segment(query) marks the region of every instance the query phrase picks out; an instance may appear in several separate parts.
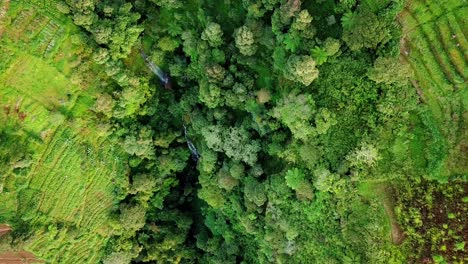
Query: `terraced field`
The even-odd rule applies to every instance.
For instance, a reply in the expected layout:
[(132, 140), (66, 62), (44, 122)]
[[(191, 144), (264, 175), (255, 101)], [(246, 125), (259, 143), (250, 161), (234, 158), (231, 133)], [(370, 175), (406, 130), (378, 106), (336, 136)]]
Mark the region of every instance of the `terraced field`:
[(468, 91), (467, 87), (468, 73), (468, 60), (467, 23), (468, 5), (467, 1), (451, 0), (440, 1), (430, 0), (410, 0), (399, 17), (399, 21), (403, 28), (403, 38), (401, 44), (401, 58), (410, 64), (414, 71), (416, 78), (413, 82), (422, 100), (426, 105), (414, 122), (414, 127), (423, 127), (424, 131), (418, 132), (412, 143), (414, 156), (424, 156), (425, 160), (418, 161), (427, 167), (425, 173), (431, 177), (440, 181), (446, 181), (450, 177), (461, 177), (468, 169), (466, 154), (468, 147), (468, 136), (465, 128), (468, 121), (467, 105), (468, 101)]
[[(120, 148), (109, 140), (108, 126), (94, 121), (89, 109), (94, 103), (95, 87), (89, 84), (94, 81), (77, 70), (84, 58), (82, 47), (86, 40), (69, 20), (54, 11), (54, 1), (14, 1), (0, 0), (0, 107), (4, 110), (1, 114), (18, 118), (21, 128), (17, 133), (28, 134), (28, 146), (34, 150), (30, 159), (14, 164), (6, 175), (0, 175), (0, 222), (11, 222), (14, 228), (30, 228), (31, 235), (23, 247), (49, 263), (98, 263), (102, 257), (100, 252), (113, 232), (112, 226), (115, 221), (112, 216), (112, 212), (118, 204), (114, 191), (116, 181), (125, 180), (127, 171)], [(21, 220), (22, 226), (14, 224)]]

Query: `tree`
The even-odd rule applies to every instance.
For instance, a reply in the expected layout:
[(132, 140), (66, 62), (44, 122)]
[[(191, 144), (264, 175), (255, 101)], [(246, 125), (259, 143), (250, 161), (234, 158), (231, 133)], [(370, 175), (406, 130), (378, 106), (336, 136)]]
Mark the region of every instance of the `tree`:
[(103, 264), (127, 264), (131, 263), (132, 258), (132, 254), (131, 254), (127, 252), (113, 252), (103, 260)]
[(224, 136), (223, 149), (226, 155), (236, 161), (242, 161), (252, 166), (254, 165), (257, 160), (257, 153), (261, 150), (259, 141), (251, 139), (249, 134), (247, 130), (243, 128), (234, 127), (230, 127), (228, 130), (224, 131)]
[(326, 134), (330, 127), (337, 124), (336, 115), (328, 110), (327, 108), (321, 108), (315, 117), (315, 120), (316, 130), (318, 134)]
[(110, 24), (109, 21), (102, 21), (102, 22), (92, 27), (92, 31), (95, 41), (99, 44), (108, 44), (110, 40), (112, 33), (112, 29), (109, 24)]
[(398, 58), (390, 57), (378, 57), (374, 63), (374, 67), (368, 71), (367, 77), (377, 83), (383, 83), (388, 85), (393, 84), (400, 86), (402, 86), (408, 83), (408, 79), (412, 76), (412, 72), (409, 64), (401, 63)]
[(110, 57), (108, 49), (104, 48), (98, 48), (93, 54), (93, 59), (96, 63), (101, 65), (107, 62), (108, 61)]
[(350, 48), (351, 50), (355, 51), (364, 48), (370, 48), (375, 49), (380, 44), (385, 44), (390, 38), (390, 32), (387, 24), (384, 19), (381, 19), (371, 12), (366, 10), (358, 13), (346, 16), (343, 22), (344, 33), (342, 38)]
[(152, 175), (148, 174), (141, 174), (141, 173), (133, 176), (133, 180), (131, 188), (130, 193), (135, 194), (140, 193), (147, 194), (151, 194), (156, 185), (156, 180)]
[(328, 54), (326, 50), (318, 46), (316, 46), (311, 50), (311, 54), (314, 59), (318, 65), (321, 65), (326, 62), (328, 58)]
[(123, 145), (124, 150), (129, 154), (138, 156), (142, 158), (150, 158), (154, 157), (154, 146), (152, 137), (153, 131), (148, 127), (142, 127), (137, 135), (132, 134), (126, 136)]
[(169, 52), (173, 52), (180, 44), (175, 38), (172, 38), (168, 36), (165, 36), (158, 40), (158, 47), (163, 51)]
[(310, 26), (311, 23), (313, 19), (312, 17), (306, 9), (304, 9), (297, 15), (295, 20), (292, 26), (293, 29), (300, 30), (306, 30), (308, 26)]
[(324, 40), (323, 46), (328, 56), (333, 56), (339, 53), (339, 52), (341, 45), (340, 41), (336, 39), (328, 37), (325, 41)]
[(293, 168), (293, 169), (288, 170), (285, 176), (286, 183), (288, 187), (289, 187), (295, 191), (299, 199), (311, 200), (314, 196), (312, 186), (309, 181), (305, 179), (305, 175), (303, 171), (297, 168)]
[(314, 80), (318, 77), (319, 73), (318, 69), (316, 67), (316, 62), (311, 58), (313, 57), (307, 56), (291, 55), (287, 61), (287, 69), (285, 75), (286, 78), (295, 81), (299, 82), (306, 86), (310, 85)]
[(374, 145), (367, 143), (363, 142), (362, 144), (361, 142), (360, 148), (355, 149), (351, 154), (347, 156), (347, 160), (350, 161), (351, 165), (356, 167), (358, 168), (362, 168), (365, 166), (371, 167), (375, 166), (376, 162), (382, 158), (379, 154), (378, 150)]
[(70, 12), (70, 7), (66, 3), (62, 1), (58, 1), (56, 4), (56, 7), (58, 11), (64, 14), (69, 14)]
[(277, 104), (277, 105), (273, 110), (273, 117), (278, 119), (291, 130), (293, 136), (299, 139), (305, 140), (314, 134), (314, 131), (310, 123), (311, 117), (312, 119), (315, 112), (315, 103), (310, 95), (304, 94), (297, 94), (291, 93), (289, 94), (285, 94), (281, 100)]
[(221, 65), (217, 64), (216, 64), (209, 67), (206, 67), (206, 75), (208, 76), (210, 84), (211, 83), (221, 83), (224, 79), (226, 71), (225, 70)]
[(199, 97), (200, 101), (204, 103), (207, 107), (211, 108), (215, 108), (223, 104), (223, 99), (221, 96), (221, 88), (215, 84), (207, 82), (208, 81), (202, 81), (201, 83), (200, 81), (199, 93)]
[(265, 194), (265, 186), (254, 178), (253, 177), (249, 177), (245, 179), (244, 180), (244, 195), (246, 199), (247, 200), (254, 203), (255, 205), (260, 206), (261, 206), (266, 202), (267, 198)]
[(252, 31), (246, 26), (242, 26), (236, 30), (234, 35), (236, 47), (239, 49), (240, 53), (246, 56), (250, 56), (255, 54), (257, 49)]
[(216, 23), (210, 22), (202, 33), (201, 38), (202, 39), (208, 42), (210, 46), (216, 48), (222, 45), (223, 43), (223, 32), (220, 25)]
[(100, 95), (99, 95), (95, 103), (94, 107), (94, 111), (95, 111), (102, 114), (108, 118), (112, 117), (113, 111), (113, 109), (115, 105), (115, 101), (110, 95), (106, 94), (102, 94)]
[(124, 229), (128, 232), (132, 233), (140, 229), (144, 226), (145, 222), (146, 209), (139, 204), (133, 205), (126, 204), (122, 204), (120, 208), (120, 221)]

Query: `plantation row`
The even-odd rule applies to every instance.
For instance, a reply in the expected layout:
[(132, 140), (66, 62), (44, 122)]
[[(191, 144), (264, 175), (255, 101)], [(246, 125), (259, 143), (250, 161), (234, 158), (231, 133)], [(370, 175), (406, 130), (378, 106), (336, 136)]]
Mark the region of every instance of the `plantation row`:
[(468, 6), (461, 1), (448, 0), (443, 2), (424, 0), (408, 1), (399, 19), (403, 27), (404, 37), (402, 53), (403, 59), (409, 63), (414, 71), (416, 80), (415, 84), (420, 91), (420, 95), (426, 104), (422, 106), (418, 119), (413, 125), (424, 127), (424, 130), (415, 129), (415, 135), (413, 139), (412, 148), (413, 155), (420, 165), (426, 166), (426, 172), (432, 178), (441, 180), (457, 174), (463, 171), (462, 151), (461, 147), (466, 139), (463, 131), (464, 115), (464, 101), (467, 95), (465, 89), (468, 78), (467, 66), (468, 56), (467, 52), (468, 44), (462, 25), (466, 24), (463, 14), (468, 11)]
[[(452, 83), (455, 88), (459, 88), (466, 82), (468, 77), (466, 72), (468, 55), (464, 52), (468, 47), (466, 37), (460, 27), (458, 18), (454, 15), (454, 11), (439, 16), (437, 20), (427, 21), (423, 19), (426, 14), (414, 6), (420, 2), (414, 1), (404, 13), (406, 21), (419, 26), (412, 28), (409, 24), (404, 24), (404, 29), (409, 39), (411, 50), (406, 54), (411, 56), (410, 62), (413, 68), (423, 76), (430, 79), (436, 86), (437, 96), (447, 96), (446, 92), (450, 92)], [(468, 7), (464, 7), (456, 10), (466, 11)]]
[(126, 175), (126, 168), (120, 153), (107, 138), (106, 129), (86, 118), (94, 101), (93, 89), (79, 81), (92, 82), (94, 77), (82, 77), (83, 71), (79, 70), (85, 40), (66, 17), (55, 13), (55, 1), (44, 1), (17, 1), (11, 2), (4, 34), (0, 36), (0, 58), (2, 62), (0, 66), (0, 106), (11, 109), (9, 118), (17, 120), (21, 125), (20, 134), (26, 138), (30, 149), (35, 149), (23, 166), (11, 172), (11, 176), (0, 179), (0, 220), (17, 218), (23, 221), (13, 228), (29, 229), (30, 236), (21, 247), (33, 252), (38, 258), (46, 259), (52, 263), (98, 263), (102, 256), (102, 251), (112, 231), (111, 211), (116, 210), (114, 190), (119, 177)]

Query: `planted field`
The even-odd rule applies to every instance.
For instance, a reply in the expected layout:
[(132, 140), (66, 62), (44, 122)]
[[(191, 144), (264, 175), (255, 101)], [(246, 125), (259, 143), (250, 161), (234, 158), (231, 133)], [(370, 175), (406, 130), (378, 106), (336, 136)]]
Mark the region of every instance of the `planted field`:
[(427, 161), (426, 174), (435, 179), (445, 181), (450, 177), (459, 176), (468, 169), (463, 157), (463, 149), (468, 143), (465, 127), (467, 121), (466, 106), (468, 95), (467, 89), (468, 73), (468, 61), (466, 27), (466, 15), (468, 11), (468, 4), (463, 1), (449, 0), (445, 1), (421, 0), (408, 1), (406, 7), (400, 15), (399, 21), (403, 28), (403, 36), (401, 54), (402, 59), (409, 63), (414, 71), (416, 79), (414, 83), (427, 106), (422, 108), (419, 120), (414, 125), (424, 127), (423, 137), (415, 137), (413, 145), (420, 149), (424, 149), (424, 156)]
[[(48, 1), (0, 1), (0, 103), (5, 120), (14, 119), (20, 124), (17, 134), (27, 137), (27, 147), (33, 151), (28, 159), (19, 161), (8, 170), (6, 175), (0, 175), (0, 221), (11, 222), (14, 228), (28, 228), (31, 236), (24, 244), (26, 249), (50, 263), (98, 263), (102, 256), (102, 250), (112, 233), (112, 212), (118, 203), (114, 194), (115, 182), (127, 175), (120, 149), (107, 138), (108, 133), (105, 125), (96, 123), (90, 119), (89, 109), (94, 103), (93, 88), (85, 85), (93, 80), (75, 73), (75, 69), (80, 65), (83, 39), (69, 20), (54, 13), (44, 11)], [(14, 222), (21, 218), (20, 226)]]

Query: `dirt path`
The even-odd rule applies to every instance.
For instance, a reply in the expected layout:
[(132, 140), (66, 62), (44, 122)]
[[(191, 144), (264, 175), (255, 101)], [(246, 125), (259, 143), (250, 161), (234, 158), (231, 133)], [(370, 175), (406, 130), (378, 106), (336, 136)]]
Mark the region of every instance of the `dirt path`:
[(378, 196), (382, 203), (383, 203), (384, 209), (389, 219), (391, 226), (391, 234), (392, 242), (396, 245), (400, 245), (405, 240), (405, 235), (403, 231), (398, 223), (396, 215), (394, 211), (394, 201), (393, 192), (389, 186), (383, 184), (376, 187), (375, 191), (380, 194)]
[(1, 253), (0, 256), (0, 264), (19, 264), (40, 263), (44, 263), (44, 261), (41, 261), (36, 258), (32, 253), (25, 251), (21, 251), (17, 252), (9, 251), (10, 252)]
[(7, 234), (11, 232), (12, 230), (10, 226), (5, 224), (0, 224), (0, 237)]

